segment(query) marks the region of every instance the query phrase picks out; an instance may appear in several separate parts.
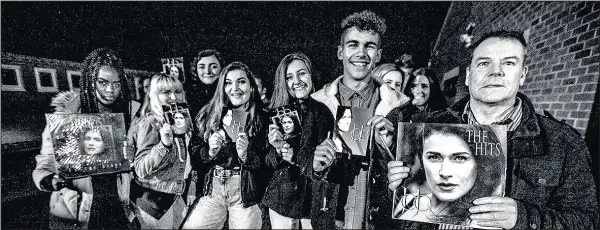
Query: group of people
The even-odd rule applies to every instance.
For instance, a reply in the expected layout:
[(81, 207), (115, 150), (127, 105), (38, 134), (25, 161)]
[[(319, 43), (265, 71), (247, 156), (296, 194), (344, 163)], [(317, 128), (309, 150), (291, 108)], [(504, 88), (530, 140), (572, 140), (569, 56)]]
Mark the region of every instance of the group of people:
[[(272, 229), (311, 229), (430, 228), (424, 223), (392, 219), (392, 193), (411, 172), (411, 168), (394, 158), (398, 122), (485, 124), (499, 124), (508, 126), (508, 155), (505, 197), (481, 197), (463, 208), (469, 220), (482, 227), (510, 228), (570, 228), (593, 229), (598, 227), (598, 204), (589, 162), (590, 154), (580, 135), (561, 122), (536, 114), (531, 101), (517, 90), (526, 78), (527, 43), (520, 32), (498, 31), (484, 35), (471, 48), (471, 60), (465, 81), (470, 95), (447, 109), (436, 77), (427, 68), (409, 72), (404, 65), (378, 64), (382, 56), (381, 41), (386, 29), (385, 20), (371, 11), (362, 11), (346, 17), (342, 22), (337, 57), (343, 64), (343, 74), (317, 92), (313, 83), (316, 77), (310, 58), (300, 52), (286, 55), (276, 69), (271, 99), (265, 101), (264, 90), (247, 65), (240, 62), (224, 63), (216, 50), (202, 50), (193, 61), (192, 72), (198, 81), (183, 85), (177, 78), (159, 73), (143, 84), (147, 93), (142, 105), (132, 100), (122, 62), (117, 53), (105, 48), (95, 50), (84, 60), (80, 90), (61, 93), (51, 101), (56, 113), (123, 113), (128, 131), (128, 142), (132, 165), (132, 171), (67, 180), (60, 176), (55, 166), (50, 125), (42, 133), (42, 148), (32, 177), (39, 190), (50, 192), (50, 228), (147, 228), (220, 229), (228, 219), (228, 228), (261, 229), (263, 212), (259, 204), (266, 206)], [(376, 133), (367, 157), (337, 158), (338, 147), (331, 134), (335, 129), (335, 117), (340, 106), (367, 109), (375, 115), (366, 122)], [(194, 127), (187, 132), (175, 133), (164, 116), (163, 106), (188, 102)], [(270, 121), (266, 110), (289, 105), (297, 110), (298, 124), (282, 120), (282, 128)], [(234, 138), (224, 131), (226, 114), (238, 110), (247, 113), (245, 127)], [(441, 170), (426, 173), (447, 181), (453, 178), (453, 171)], [(440, 202), (452, 202), (452, 198), (433, 192)]]

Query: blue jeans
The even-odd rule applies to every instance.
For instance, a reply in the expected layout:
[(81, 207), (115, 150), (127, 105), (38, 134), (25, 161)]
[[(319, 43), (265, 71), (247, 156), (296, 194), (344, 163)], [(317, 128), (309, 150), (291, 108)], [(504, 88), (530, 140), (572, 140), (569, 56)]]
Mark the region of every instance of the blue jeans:
[(187, 221), (183, 224), (183, 229), (221, 229), (223, 226), (228, 214), (229, 214), (229, 229), (260, 229), (262, 225), (261, 211), (257, 204), (246, 208), (243, 207), (241, 193), (241, 182), (240, 175), (234, 175), (224, 179), (217, 177), (213, 178), (211, 195), (207, 196), (201, 197), (198, 203), (191, 212)]

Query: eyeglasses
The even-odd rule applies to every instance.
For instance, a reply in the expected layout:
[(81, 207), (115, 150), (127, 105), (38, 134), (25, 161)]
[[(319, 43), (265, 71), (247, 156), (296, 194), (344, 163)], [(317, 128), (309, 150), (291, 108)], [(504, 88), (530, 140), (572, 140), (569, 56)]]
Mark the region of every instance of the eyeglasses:
[(121, 82), (115, 82), (111, 83), (108, 81), (100, 79), (99, 78), (96, 82), (100, 87), (105, 88), (109, 86), (107, 85), (111, 85), (113, 88), (120, 89), (122, 86)]

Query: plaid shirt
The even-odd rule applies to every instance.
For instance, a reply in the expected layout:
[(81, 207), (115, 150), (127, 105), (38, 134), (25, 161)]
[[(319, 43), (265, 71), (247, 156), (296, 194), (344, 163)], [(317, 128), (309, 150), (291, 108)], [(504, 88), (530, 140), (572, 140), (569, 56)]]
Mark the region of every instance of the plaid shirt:
[[(500, 121), (494, 122), (491, 124), (500, 125), (507, 125), (507, 131), (515, 131), (521, 122), (522, 116), (522, 100), (517, 97), (513, 108), (505, 112), (502, 119)], [(473, 114), (469, 102), (467, 102), (462, 114), (462, 118), (470, 124), (479, 124), (479, 123)]]

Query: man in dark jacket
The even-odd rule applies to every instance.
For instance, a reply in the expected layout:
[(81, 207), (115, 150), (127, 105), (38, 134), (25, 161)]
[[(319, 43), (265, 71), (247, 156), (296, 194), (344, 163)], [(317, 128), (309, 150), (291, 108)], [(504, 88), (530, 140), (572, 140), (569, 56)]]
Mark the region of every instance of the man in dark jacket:
[[(524, 63), (526, 55), (526, 43), (521, 33), (510, 31), (497, 31), (485, 35), (472, 46), (472, 56), (465, 83), (469, 89), (470, 97), (462, 99), (446, 111), (437, 112), (415, 119), (417, 121), (437, 123), (490, 124), (505, 124), (508, 129), (508, 161), (505, 197), (484, 197), (475, 200), (469, 211), (471, 220), (479, 226), (513, 229), (596, 229), (598, 225), (598, 207), (595, 195), (596, 190), (588, 162), (590, 155), (580, 135), (568, 126), (551, 118), (536, 114), (531, 101), (524, 95), (518, 92), (519, 86), (523, 84), (528, 70)], [(388, 172), (389, 188), (394, 191), (406, 177), (409, 170), (398, 161), (388, 162)], [(419, 225), (415, 222), (405, 222), (410, 226)]]
[(391, 148), (394, 128), (391, 122), (384, 117), (394, 108), (409, 104), (409, 98), (397, 96), (391, 88), (385, 84), (381, 85), (371, 78), (371, 71), (382, 57), (381, 40), (386, 28), (385, 20), (371, 11), (364, 11), (347, 16), (341, 24), (341, 35), (336, 57), (343, 63), (343, 74), (331, 83), (325, 85), (322, 89), (311, 95), (314, 99), (326, 105), (334, 116), (339, 106), (354, 107), (370, 110), (374, 115), (367, 123), (374, 131), (375, 141), (370, 142), (369, 152), (366, 157), (351, 155), (350, 159), (344, 157), (336, 159), (336, 152), (340, 152), (330, 136), (315, 148), (313, 163), (313, 197), (311, 219), (314, 229), (326, 229), (341, 228), (345, 229), (382, 228), (382, 224), (390, 219), (383, 206), (389, 204), (385, 174), (387, 161), (391, 159), (386, 149)]

